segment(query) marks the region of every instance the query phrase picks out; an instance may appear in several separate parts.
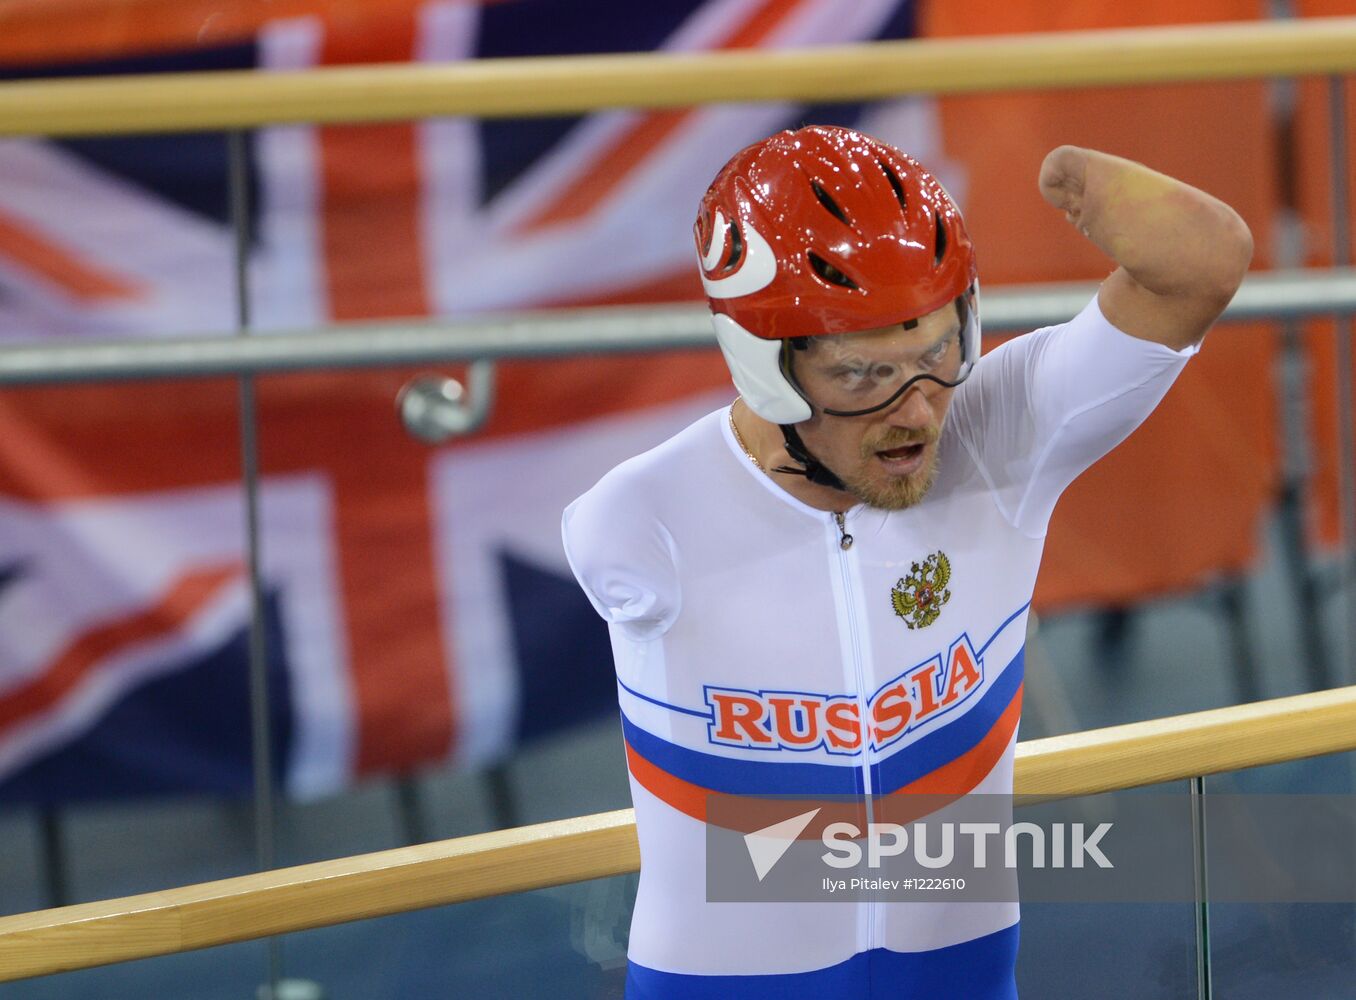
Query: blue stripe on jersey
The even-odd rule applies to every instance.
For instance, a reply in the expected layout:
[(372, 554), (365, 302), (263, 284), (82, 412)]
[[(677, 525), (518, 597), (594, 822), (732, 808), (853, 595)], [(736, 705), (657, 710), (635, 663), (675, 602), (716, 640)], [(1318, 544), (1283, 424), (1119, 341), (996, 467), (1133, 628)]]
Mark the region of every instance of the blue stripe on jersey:
[(664, 740), (636, 726), (623, 714), (622, 721), (625, 740), (635, 752), (663, 771), (691, 784), (720, 793), (741, 795), (778, 794), (812, 795), (859, 794), (863, 791), (860, 766), (850, 759), (843, 766), (790, 761), (742, 760), (722, 757), (682, 747)]
[(998, 628), (980, 648), (976, 653), (976, 658), (982, 658), (985, 652), (1005, 629), (1019, 616), (1029, 608), (1031, 602), (1029, 600), (1008, 616), (1005, 620)]
[(625, 1000), (805, 1000), (949, 1000), (1016, 1000), (1015, 967), (1020, 926), (1015, 923), (1006, 929), (967, 942), (930, 951), (902, 953), (880, 948), (860, 953), (836, 966), (810, 972), (774, 975), (734, 975), (704, 976), (663, 972), (629, 963)]
[[(775, 760), (745, 760), (722, 757), (673, 744), (636, 726), (622, 713), (624, 737), (634, 751), (661, 770), (691, 784), (720, 793), (741, 795), (776, 794), (805, 795), (862, 794), (859, 757), (841, 765)], [(1023, 678), (1024, 650), (1020, 650), (979, 702), (962, 716), (901, 749), (873, 767), (875, 790), (878, 794), (888, 794), (954, 760), (980, 743), (1010, 704)]]
[[(681, 713), (709, 720), (713, 718), (711, 706), (699, 710), (685, 707), (663, 701), (645, 694), (629, 686), (618, 677), (617, 682), (624, 690), (633, 696), (667, 710)], [(975, 653), (977, 659), (982, 658), (987, 650), (1007, 628), (1011, 624), (1029, 608), (1031, 602), (1028, 601), (1011, 613)]]
[(1024, 645), (977, 703), (961, 717), (922, 737), (876, 764), (873, 769), (874, 789), (878, 794), (889, 794), (953, 761), (979, 744), (990, 731), (1010, 704), (1022, 682), (1024, 670)]
[(700, 711), (668, 703), (646, 695), (630, 687), (618, 677), (615, 682), (628, 693), (639, 699), (667, 710), (689, 715), (710, 721), (714, 717), (711, 708)]

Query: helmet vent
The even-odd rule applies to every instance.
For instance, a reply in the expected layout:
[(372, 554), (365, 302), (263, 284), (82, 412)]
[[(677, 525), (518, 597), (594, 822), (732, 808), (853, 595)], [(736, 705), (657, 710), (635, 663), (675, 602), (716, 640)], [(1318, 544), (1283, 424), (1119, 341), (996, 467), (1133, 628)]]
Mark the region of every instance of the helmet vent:
[(934, 266), (940, 266), (947, 249), (947, 239), (946, 232), (943, 226), (940, 214), (934, 211), (935, 235), (935, 247)]
[(811, 187), (817, 199), (826, 210), (844, 224), (850, 224), (850, 221), (843, 209), (817, 181), (811, 181)]
[(828, 283), (853, 290), (859, 289), (857, 283), (847, 276), (836, 267), (810, 250), (806, 255), (814, 271), (821, 279)]
[(882, 160), (877, 160), (878, 164), (881, 168), (888, 180), (891, 186), (902, 211), (907, 212), (907, 203), (903, 187), (899, 178), (893, 169)]
[(730, 259), (721, 271), (726, 272), (733, 271), (738, 265), (744, 253), (744, 245), (739, 227), (734, 222), (730, 222), (727, 227), (728, 239), (730, 246)]

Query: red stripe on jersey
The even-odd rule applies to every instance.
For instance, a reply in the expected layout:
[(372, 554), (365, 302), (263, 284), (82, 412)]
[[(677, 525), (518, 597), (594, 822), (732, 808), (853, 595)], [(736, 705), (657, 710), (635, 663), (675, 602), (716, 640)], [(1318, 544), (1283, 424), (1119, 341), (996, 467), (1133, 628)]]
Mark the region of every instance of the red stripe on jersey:
[(1023, 688), (1022, 684), (1017, 689), (1007, 707), (981, 742), (950, 762), (896, 790), (889, 794), (961, 795), (969, 793), (988, 775), (1001, 759), (1016, 730), (1021, 712)]

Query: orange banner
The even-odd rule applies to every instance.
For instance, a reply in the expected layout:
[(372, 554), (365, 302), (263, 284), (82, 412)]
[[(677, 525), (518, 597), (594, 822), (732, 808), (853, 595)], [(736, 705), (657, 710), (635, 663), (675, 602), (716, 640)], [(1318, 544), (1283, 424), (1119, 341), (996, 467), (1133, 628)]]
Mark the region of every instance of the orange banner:
[[(1194, 588), (1213, 574), (1245, 571), (1255, 558), (1258, 523), (1276, 486), (1277, 466), (1272, 379), (1273, 333), (1264, 325), (1218, 327), (1155, 414), (1131, 438), (1074, 484), (1059, 504), (1052, 523), (1036, 597), (1038, 607), (1047, 611), (1074, 603), (1127, 604), (1160, 593)], [(1272, 142), (1264, 83), (1245, 82), (946, 98), (940, 101), (945, 153), (966, 170), (965, 212), (980, 255), (980, 272), (988, 284), (1099, 279), (1111, 270), (1107, 259), (1043, 203), (1036, 190), (1036, 171), (1046, 151), (1064, 142), (1133, 158), (1214, 193), (1235, 207), (1251, 225), (1258, 249), (1253, 267), (1267, 267), (1275, 189)], [(957, 4), (931, 3), (924, 8), (923, 33), (934, 36), (1087, 29), (1252, 18), (1258, 5), (1242, 0), (1213, 0), (1188, 6), (1156, 0), (1130, 6), (1105, 2), (1058, 6), (1031, 0), (1014, 0), (973, 19)]]
[[(266, 22), (287, 18), (313, 16), (350, 31), (379, 30), (383, 25), (426, 6), (425, 0), (191, 0), (8, 0), (0, 5), (0, 65), (12, 66), (107, 60), (154, 53), (217, 47), (250, 41)], [(465, 0), (478, 3), (497, 0)]]
[[(1331, 320), (1305, 324), (1305, 343), (1309, 372), (1311, 461), (1307, 511), (1312, 539), (1322, 546), (1335, 546), (1341, 540), (1340, 515), (1340, 467), (1336, 328)], [(1295, 197), (1303, 224), (1305, 266), (1330, 266), (1334, 261), (1334, 241), (1330, 131), (1330, 82), (1325, 79), (1311, 79), (1300, 82), (1293, 151)], [(1352, 190), (1351, 175), (1356, 166), (1356, 82), (1349, 78), (1345, 81), (1347, 179), (1348, 233), (1356, 222), (1356, 191)], [(1355, 0), (1303, 0), (1298, 9), (1304, 16), (1331, 16), (1356, 14)], [(1352, 247), (1346, 247), (1346, 262), (1352, 261)]]

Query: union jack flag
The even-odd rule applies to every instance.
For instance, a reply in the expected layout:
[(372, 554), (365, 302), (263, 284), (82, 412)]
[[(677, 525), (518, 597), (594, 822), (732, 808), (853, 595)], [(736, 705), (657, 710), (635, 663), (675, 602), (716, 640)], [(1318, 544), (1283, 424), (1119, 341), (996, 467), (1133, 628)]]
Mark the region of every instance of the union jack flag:
[[(559, 510), (617, 462), (652, 445), (732, 394), (714, 351), (501, 364), (496, 409), (481, 435), (432, 449), (408, 438), (395, 420), (392, 399), (412, 371), (309, 374), (259, 380), (262, 545), (277, 777), (295, 795), (325, 794), (364, 774), (405, 770), (427, 762), (482, 763), (529, 739), (611, 709), (615, 701), (606, 632), (571, 581), (558, 540)], [(0, 799), (28, 801), (166, 791), (241, 791), (249, 786), (246, 638), (248, 611), (235, 385), (227, 379), (0, 392)], [(252, 210), (248, 270), (258, 333), (376, 317), (458, 316), (508, 309), (699, 298), (690, 232), (700, 192), (733, 151), (770, 132), (807, 121), (855, 123), (920, 155), (960, 197), (965, 179), (941, 154), (932, 103), (916, 99), (866, 105), (753, 104), (523, 121), (432, 120), (407, 124), (267, 127), (247, 137)], [(222, 134), (0, 141), (0, 341), (225, 333), (235, 321), (226, 139)], [(4, 77), (235, 68), (282, 72), (334, 64), (633, 51), (807, 46), (911, 35), (915, 10), (909, 0), (667, 0), (639, 5), (602, 0), (505, 0), (495, 3), (371, 4), (373, 17), (340, 19), (277, 4), (297, 15), (260, 22), (239, 38), (73, 62), (54, 34), (52, 58), (13, 60)]]

